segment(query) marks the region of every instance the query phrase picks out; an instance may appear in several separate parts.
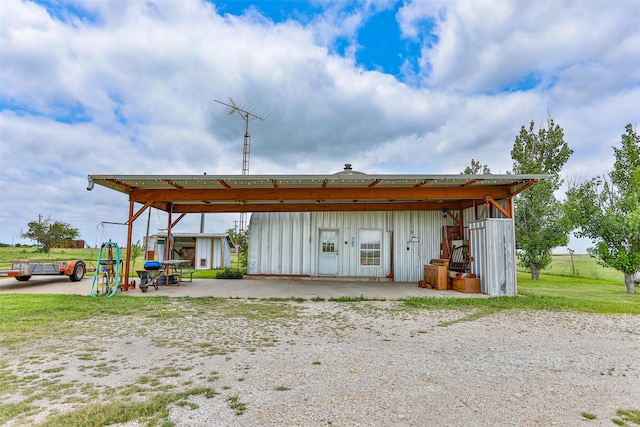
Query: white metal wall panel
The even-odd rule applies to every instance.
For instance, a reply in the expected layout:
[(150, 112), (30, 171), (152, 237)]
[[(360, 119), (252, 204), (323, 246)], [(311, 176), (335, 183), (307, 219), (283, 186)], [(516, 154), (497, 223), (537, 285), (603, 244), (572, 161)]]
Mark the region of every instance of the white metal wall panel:
[(515, 262), (515, 245), (513, 220), (504, 218), (491, 218), (470, 223), (471, 252), (474, 259), (472, 265), (472, 272), (478, 275), (480, 279), (482, 293), (494, 296), (513, 295), (517, 294)]
[[(201, 238), (196, 238), (196, 250), (195, 269), (211, 269), (211, 239)], [(201, 266), (200, 261), (201, 259), (205, 259), (205, 266)]]
[[(478, 202), (476, 205), (466, 209), (463, 212), (463, 219), (465, 226), (465, 238), (468, 238), (469, 223), (479, 221), (490, 218), (506, 218), (498, 209), (493, 206), (486, 207), (484, 203)], [(506, 199), (501, 199), (496, 202), (506, 210), (507, 204)], [(477, 217), (475, 216), (477, 211)]]
[(253, 213), (250, 218), (249, 231), (249, 245), (248, 254), (249, 258), (248, 263), (247, 270), (249, 274), (256, 274), (266, 272), (270, 255), (269, 246), (269, 238), (271, 230), (270, 228), (269, 213)]
[(254, 213), (251, 217), (249, 231), (249, 257), (248, 274), (297, 275), (310, 274), (309, 247), (310, 243), (309, 234), (309, 213)]
[(231, 247), (229, 242), (226, 237), (222, 237), (221, 242), (223, 247), (222, 252), (223, 250), (223, 267), (226, 268), (230, 268), (231, 266)]
[[(469, 223), (477, 221), (476, 214), (476, 207), (471, 207), (463, 210), (463, 222), (464, 226), (463, 229), (464, 239), (469, 239)], [(484, 207), (480, 208), (477, 208), (480, 213), (480, 209), (484, 209)]]
[(436, 259), (440, 257), (441, 230), (443, 225), (452, 225), (450, 218), (444, 218), (443, 213), (436, 211), (401, 211), (393, 213), (394, 264), (394, 280), (398, 282), (416, 282), (424, 278), (424, 265), (429, 264), (432, 259)]
[[(319, 212), (315, 213), (256, 213), (252, 215), (250, 229), (248, 274), (318, 275), (319, 234), (321, 229), (337, 230), (338, 269), (337, 276), (358, 277), (386, 277), (391, 270), (390, 232), (387, 219), (390, 214), (385, 212)], [(380, 230), (382, 234), (381, 249), (381, 266), (360, 266), (360, 251), (359, 232), (364, 229), (369, 230)]]
[(287, 223), (288, 215), (275, 215), (269, 214), (269, 223), (270, 229), (268, 251), (265, 258), (267, 270), (271, 272), (270, 274), (283, 274), (282, 263), (283, 262), (282, 245), (283, 235), (289, 230), (283, 229), (283, 223)]
[[(337, 276), (352, 277), (386, 277), (391, 270), (390, 259), (390, 242), (387, 237), (389, 233), (387, 217), (389, 212), (319, 212), (311, 214), (311, 230), (313, 230), (311, 238), (311, 275), (318, 275), (319, 230), (324, 229), (337, 230), (338, 270)], [(381, 266), (360, 266), (360, 230), (380, 230), (382, 235), (381, 248)]]
[[(306, 275), (318, 275), (319, 232), (323, 229), (335, 230), (337, 234), (338, 268), (337, 276), (348, 277), (386, 277), (393, 270), (395, 282), (416, 282), (423, 279), (425, 264), (440, 257), (440, 250), (442, 226), (457, 225), (451, 218), (438, 211), (396, 212), (328, 212), (306, 213), (256, 213), (251, 216), (248, 273), (253, 274)], [(465, 227), (465, 238), (469, 239), (475, 259), (473, 267), (475, 273), (481, 275), (482, 291), (489, 294), (510, 295), (515, 293), (515, 278), (513, 232), (513, 222), (508, 219), (493, 219), (471, 222), (475, 217), (475, 209), (469, 208), (463, 212)], [(360, 266), (360, 230), (382, 230), (381, 266)], [(489, 235), (484, 230), (489, 222)]]
[(252, 213), (249, 220), (248, 233), (248, 247), (247, 254), (248, 258), (247, 263), (247, 273), (252, 274), (258, 274), (260, 263), (260, 259), (259, 255), (261, 250), (262, 240), (261, 231), (264, 215), (259, 213)]
[(211, 257), (212, 267), (214, 269), (223, 267), (223, 260), (222, 258), (223, 254), (222, 247), (222, 243), (221, 239), (212, 239), (212, 253)]
[(279, 245), (282, 255), (281, 261), (279, 265), (280, 274), (291, 274), (295, 275), (308, 274), (308, 261), (305, 267), (305, 254), (308, 253), (309, 242), (307, 237), (308, 233), (308, 223), (309, 213), (294, 213), (288, 216), (288, 221), (281, 222), (281, 240)]

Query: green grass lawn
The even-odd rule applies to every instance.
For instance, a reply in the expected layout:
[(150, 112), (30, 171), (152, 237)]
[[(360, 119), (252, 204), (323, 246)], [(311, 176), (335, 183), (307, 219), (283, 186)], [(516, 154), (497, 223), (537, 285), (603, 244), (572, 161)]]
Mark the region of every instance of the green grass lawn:
[(99, 249), (93, 248), (87, 248), (79, 249), (75, 248), (67, 249), (53, 249), (47, 254), (39, 251), (33, 247), (0, 247), (0, 264), (7, 264), (13, 261), (27, 260), (43, 262), (50, 261), (67, 261), (77, 259), (96, 262), (99, 253)]
[(538, 281), (532, 280), (530, 273), (526, 272), (522, 267), (518, 266), (518, 293), (524, 296), (560, 300), (569, 308), (582, 311), (593, 312), (628, 313), (640, 314), (640, 290), (635, 294), (628, 294), (624, 282), (624, 274), (616, 270), (601, 265), (590, 255), (574, 255), (573, 259), (568, 255), (554, 255), (551, 267), (543, 270)]
[[(534, 281), (526, 270), (519, 266), (517, 276), (519, 297), (499, 297), (479, 299), (435, 298), (410, 298), (404, 303), (417, 307), (441, 307), (462, 308), (466, 306), (483, 307), (487, 310), (514, 309), (525, 309), (568, 310), (595, 313), (625, 314), (640, 314), (640, 288), (636, 294), (628, 294), (625, 287), (623, 273), (599, 265), (595, 259), (588, 255), (574, 255), (573, 266), (569, 255), (554, 255), (552, 265), (541, 273), (540, 280)], [(576, 273), (575, 278), (573, 274), (574, 265)]]
[[(553, 255), (553, 259), (550, 268), (543, 270), (542, 273), (559, 276), (578, 277), (582, 277), (590, 279), (600, 279), (615, 282), (624, 283), (624, 274), (612, 268), (606, 267), (599, 265), (595, 258), (589, 255), (578, 255), (574, 254), (572, 258), (569, 254), (565, 255)], [(524, 272), (524, 268), (518, 267), (518, 271)]]
[(610, 280), (579, 278), (541, 274), (540, 280), (534, 281), (528, 273), (518, 273), (518, 294), (526, 297), (546, 300), (550, 303), (554, 301), (562, 307), (568, 309), (588, 312), (640, 314), (640, 293), (631, 294), (627, 293), (625, 285), (622, 281), (615, 282)]

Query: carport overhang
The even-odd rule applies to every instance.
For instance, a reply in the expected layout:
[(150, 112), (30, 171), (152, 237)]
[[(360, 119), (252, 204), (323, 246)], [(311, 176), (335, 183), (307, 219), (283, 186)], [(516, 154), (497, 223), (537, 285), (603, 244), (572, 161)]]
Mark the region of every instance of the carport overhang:
[[(130, 204), (129, 209), (127, 247), (131, 246), (132, 223), (148, 208), (153, 207), (168, 213), (167, 233), (187, 214), (194, 213), (362, 211), (388, 211), (433, 210), (445, 212), (459, 223), (463, 209), (481, 205), (491, 205), (508, 218), (512, 218), (512, 198), (547, 175), (371, 175), (345, 169), (345, 171), (329, 175), (89, 175), (89, 189), (97, 184), (128, 195)], [(129, 276), (130, 260), (127, 255), (124, 278)], [(143, 206), (135, 212), (135, 203)], [(178, 215), (178, 219), (171, 218), (174, 214)], [(458, 210), (460, 215), (451, 215)]]

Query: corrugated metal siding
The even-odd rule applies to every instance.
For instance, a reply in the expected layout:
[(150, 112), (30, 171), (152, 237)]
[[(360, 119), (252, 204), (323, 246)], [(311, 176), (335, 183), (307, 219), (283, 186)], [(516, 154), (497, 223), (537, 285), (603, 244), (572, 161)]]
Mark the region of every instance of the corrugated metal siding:
[[(337, 230), (336, 246), (338, 253), (338, 276), (357, 277), (386, 277), (391, 270), (390, 234), (388, 217), (390, 214), (386, 212), (316, 212), (312, 213), (253, 213), (249, 229), (249, 257), (248, 274), (318, 275), (319, 235), (321, 229)], [(360, 266), (360, 252), (359, 231), (364, 229), (369, 230), (382, 230), (381, 255), (381, 266)]]
[[(490, 218), (496, 218), (501, 219), (505, 218), (503, 214), (497, 209), (491, 205), (489, 208), (485, 207), (484, 203), (477, 203), (475, 206), (468, 208), (463, 211), (463, 222), (465, 225), (465, 238), (468, 238), (469, 224), (472, 222), (478, 221)], [(496, 201), (500, 206), (506, 209), (506, 199), (501, 199)]]
[(490, 218), (471, 223), (470, 228), (471, 251), (474, 258), (472, 265), (472, 272), (476, 273), (480, 279), (482, 292), (492, 296), (517, 295), (515, 264), (515, 247), (513, 221), (509, 219)]
[[(390, 241), (388, 237), (389, 231), (387, 225), (388, 212), (316, 212), (311, 214), (311, 230), (315, 230), (312, 236), (311, 257), (312, 275), (318, 275), (318, 268), (319, 233), (321, 229), (328, 229), (337, 230), (338, 270), (337, 276), (354, 277), (386, 277), (389, 273), (391, 268), (390, 261)], [(360, 230), (381, 230), (382, 234), (381, 251), (381, 266), (360, 266), (360, 246), (359, 235)]]
[(444, 218), (443, 213), (436, 211), (401, 211), (393, 213), (394, 261), (394, 280), (400, 282), (416, 282), (424, 278), (424, 265), (430, 263), (431, 259), (436, 259), (440, 257), (441, 230), (443, 225), (453, 225), (451, 218)]
[[(336, 243), (338, 254), (338, 277), (386, 277), (393, 270), (395, 282), (416, 282), (424, 278), (424, 264), (440, 257), (442, 227), (456, 225), (452, 219), (438, 211), (396, 212), (327, 212), (305, 213), (254, 213), (251, 218), (249, 245), (249, 258), (248, 273), (253, 274), (305, 275), (318, 275), (319, 234), (322, 229), (335, 230), (337, 234)], [(511, 227), (507, 230), (490, 228), (491, 236), (481, 235), (469, 225), (464, 229), (465, 238), (469, 239), (475, 257), (474, 272), (484, 275), (491, 274), (486, 280), (481, 280), (484, 293), (497, 292), (502, 295), (515, 294), (515, 272), (512, 251), (514, 246), (505, 243), (513, 229), (511, 220), (490, 219), (474, 223), (475, 229), (485, 228), (486, 221), (502, 221)], [(360, 230), (382, 230), (381, 266), (360, 266)], [(470, 224), (475, 217), (474, 209), (470, 208), (463, 211), (464, 224)], [(507, 280), (513, 270), (513, 281)], [(498, 255), (493, 254), (494, 249), (498, 251)]]
[(213, 241), (212, 239), (213, 247), (211, 258), (213, 267), (211, 268), (221, 268), (223, 267), (222, 250), (221, 239), (214, 239)]
[(309, 236), (310, 213), (254, 213), (251, 217), (249, 231), (249, 253), (248, 274), (254, 274), (295, 275), (310, 274), (309, 246), (311, 242)]
[[(225, 235), (219, 235), (217, 236), (195, 237), (195, 264), (194, 269), (203, 270), (218, 268), (228, 268), (231, 264), (231, 249), (228, 241)], [(153, 236), (149, 240), (150, 244), (155, 244), (155, 251), (157, 260), (164, 260), (165, 256), (165, 244), (157, 244), (157, 238)], [(200, 260), (205, 258), (205, 265), (201, 267)], [(160, 237), (160, 240), (165, 240), (165, 237)]]
[[(197, 238), (196, 241), (196, 252), (195, 269), (211, 269), (211, 239)], [(201, 266), (200, 261), (201, 259), (205, 259), (205, 266)]]
[[(229, 244), (225, 237), (208, 237), (203, 238), (196, 238), (196, 252), (195, 269), (205, 269), (228, 268), (230, 267), (231, 252)], [(200, 260), (205, 258), (205, 266), (200, 266)]]
[[(476, 214), (476, 207), (471, 207), (463, 210), (463, 218), (464, 230), (463, 228), (464, 239), (469, 240), (469, 223), (477, 221)], [(481, 208), (478, 208), (479, 213)]]
[[(499, 218), (503, 219), (506, 218), (498, 209), (494, 208), (493, 209), (493, 213), (492, 217), (495, 218)], [(506, 200), (504, 199), (500, 199), (502, 200), (497, 200), (497, 202), (500, 206), (506, 210), (507, 208)]]
[(226, 237), (221, 239), (221, 241), (223, 248), (223, 267), (226, 268), (230, 268), (231, 266), (231, 247), (229, 242)]

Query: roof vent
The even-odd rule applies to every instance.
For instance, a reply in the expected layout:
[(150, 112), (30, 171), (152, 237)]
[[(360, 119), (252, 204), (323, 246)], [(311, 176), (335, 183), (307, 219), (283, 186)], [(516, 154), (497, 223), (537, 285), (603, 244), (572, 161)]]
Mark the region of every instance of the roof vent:
[(363, 173), (356, 171), (352, 169), (352, 165), (348, 163), (344, 164), (344, 170), (338, 172), (333, 175), (337, 175), (342, 176), (363, 175), (367, 175)]

